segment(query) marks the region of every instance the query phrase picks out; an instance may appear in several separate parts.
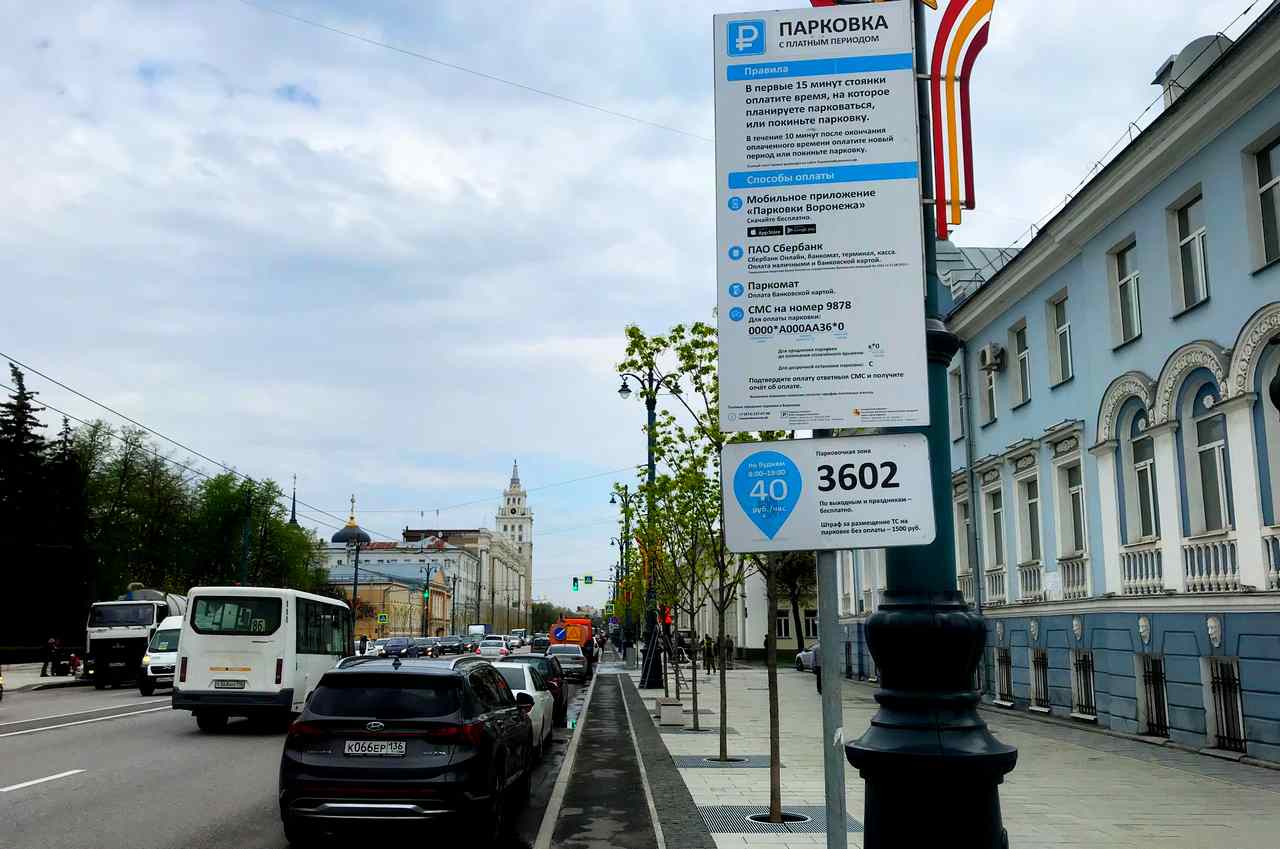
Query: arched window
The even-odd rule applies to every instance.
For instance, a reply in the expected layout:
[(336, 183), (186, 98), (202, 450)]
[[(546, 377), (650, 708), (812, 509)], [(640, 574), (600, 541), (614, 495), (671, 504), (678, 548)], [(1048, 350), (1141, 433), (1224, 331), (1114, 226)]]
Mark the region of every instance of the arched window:
[(1229, 529), (1233, 525), (1231, 486), (1228, 461), (1229, 451), (1225, 415), (1217, 409), (1222, 395), (1212, 375), (1206, 369), (1197, 369), (1188, 376), (1178, 397), (1179, 433), (1184, 470), (1183, 483), (1185, 493), (1183, 520), (1188, 536)]
[(1123, 515), (1122, 532), (1125, 543), (1131, 544), (1160, 537), (1157, 477), (1154, 440), (1148, 431), (1149, 413), (1139, 398), (1131, 397), (1122, 407), (1117, 422), (1116, 433), (1120, 435), (1118, 463), (1123, 477), (1122, 485)]

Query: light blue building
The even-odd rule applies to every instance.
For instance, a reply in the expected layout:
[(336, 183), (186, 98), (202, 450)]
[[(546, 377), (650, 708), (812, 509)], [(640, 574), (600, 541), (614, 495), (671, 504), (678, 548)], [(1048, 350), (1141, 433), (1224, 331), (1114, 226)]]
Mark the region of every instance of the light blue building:
[[(1270, 388), (1280, 366), (1280, 4), (1274, 4), (1234, 45), (1222, 36), (1199, 39), (1159, 69), (1155, 82), (1165, 88), (1164, 109), (1017, 254), (965, 249), (944, 255), (955, 296), (947, 322), (966, 344), (949, 369), (953, 486), (960, 587), (989, 617), (989, 642), (982, 683), (989, 701), (1017, 710), (1039, 711), (1192, 746), (1280, 761), (1280, 399)], [(861, 621), (878, 598), (877, 554), (864, 552), (847, 577), (860, 597), (847, 619), (850, 673), (875, 674), (861, 641)]]

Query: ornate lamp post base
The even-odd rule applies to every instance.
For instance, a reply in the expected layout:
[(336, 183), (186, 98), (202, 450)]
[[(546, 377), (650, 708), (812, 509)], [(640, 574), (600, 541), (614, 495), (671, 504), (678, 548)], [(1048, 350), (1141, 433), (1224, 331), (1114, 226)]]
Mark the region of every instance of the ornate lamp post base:
[(999, 808), (998, 786), (1017, 761), (1017, 750), (995, 739), (978, 713), (980, 694), (974, 688), (974, 675), (985, 645), (985, 621), (966, 605), (960, 593), (953, 591), (931, 595), (889, 594), (867, 624), (868, 645), (877, 664), (881, 685), (875, 696), (880, 708), (863, 737), (846, 746), (846, 756), (866, 782), (864, 849), (945, 845), (953, 849), (1003, 849), (1008, 846)]

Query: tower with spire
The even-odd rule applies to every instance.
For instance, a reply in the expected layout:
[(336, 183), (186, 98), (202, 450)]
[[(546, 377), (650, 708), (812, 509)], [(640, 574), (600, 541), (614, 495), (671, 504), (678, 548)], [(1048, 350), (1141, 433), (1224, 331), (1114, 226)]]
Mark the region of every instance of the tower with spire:
[(532, 578), (533, 536), (533, 515), (527, 504), (527, 493), (520, 481), (518, 461), (514, 460), (509, 486), (504, 491), (499, 511), (495, 519), (495, 530), (507, 537), (515, 546), (520, 556), (525, 586), (525, 599), (530, 597)]
[(299, 527), (296, 516), (296, 474), (294, 474), (292, 481), (291, 511), (288, 525)]

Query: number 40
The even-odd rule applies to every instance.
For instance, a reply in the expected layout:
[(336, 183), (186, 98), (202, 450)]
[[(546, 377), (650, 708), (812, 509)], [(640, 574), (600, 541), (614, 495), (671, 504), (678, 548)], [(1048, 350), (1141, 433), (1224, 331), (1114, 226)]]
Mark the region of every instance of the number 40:
[(788, 487), (786, 481), (780, 478), (774, 478), (768, 482), (767, 488), (764, 480), (757, 480), (748, 495), (761, 500), (769, 499), (781, 501), (786, 499), (788, 492)]

